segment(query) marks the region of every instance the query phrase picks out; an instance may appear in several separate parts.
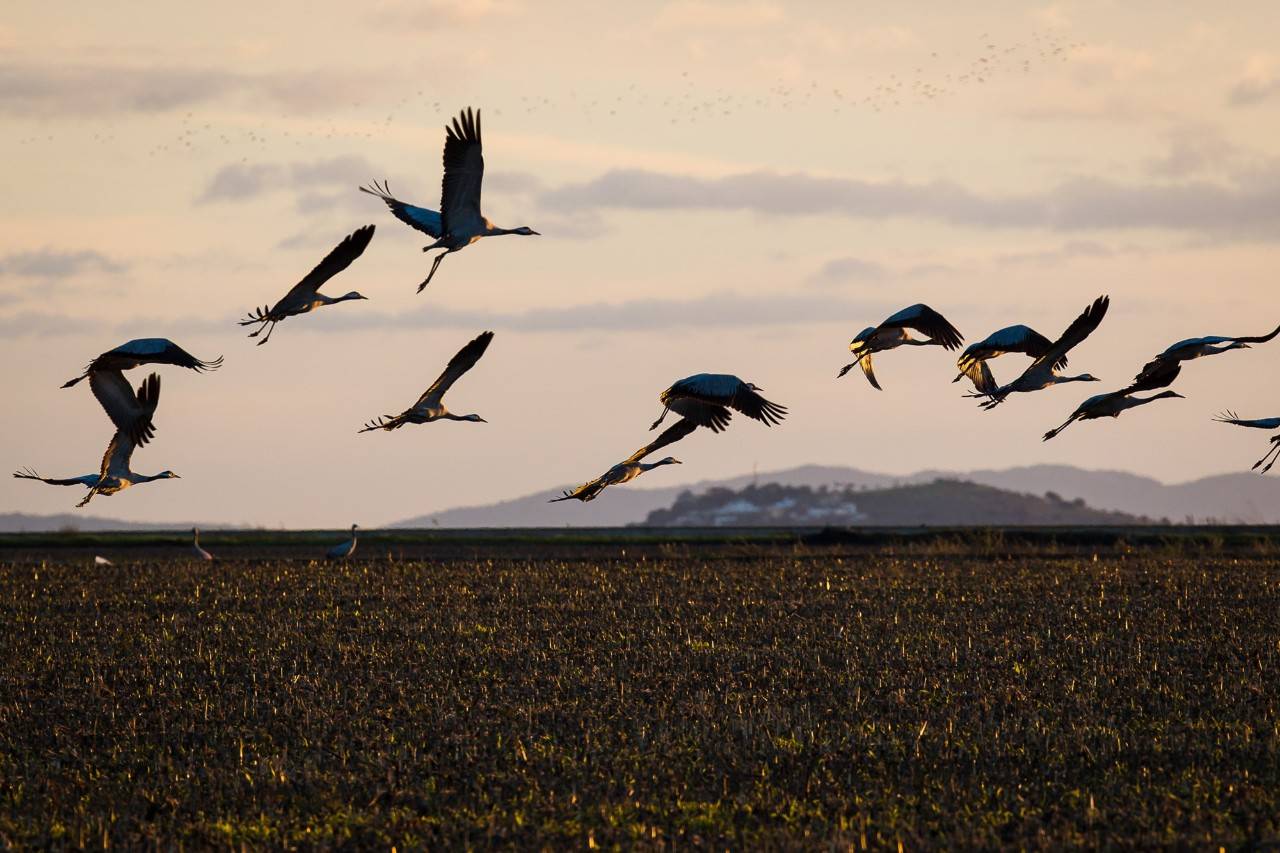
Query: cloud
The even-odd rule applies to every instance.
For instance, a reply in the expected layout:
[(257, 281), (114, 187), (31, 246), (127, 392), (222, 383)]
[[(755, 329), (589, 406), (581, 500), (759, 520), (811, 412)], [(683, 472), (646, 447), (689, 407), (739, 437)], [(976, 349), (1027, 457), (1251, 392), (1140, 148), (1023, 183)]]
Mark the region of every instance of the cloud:
[(1145, 228), (1215, 231), (1235, 229), (1251, 233), (1280, 224), (1280, 171), (1256, 173), (1225, 182), (1141, 183), (1122, 184), (1098, 178), (1076, 178), (1041, 191), (1006, 195), (984, 194), (948, 181), (917, 182), (864, 180), (793, 173), (755, 172), (712, 178), (634, 169), (611, 171), (591, 180), (550, 190), (539, 196), (539, 203), (552, 210), (573, 211), (604, 209), (643, 211), (701, 210), (748, 211), (768, 216), (834, 215), (862, 219), (910, 218), (978, 228), (1036, 228), (1060, 231)]
[(462, 3), (451, 0), (380, 0), (367, 14), (370, 21), (380, 27), (402, 33), (416, 33), (469, 25), (496, 17), (517, 14), (523, 10), (521, 4), (507, 0), (468, 0)]
[[(292, 325), (291, 333), (331, 333), (363, 330), (496, 328), (535, 333), (594, 332), (632, 332), (653, 330), (764, 327), (837, 322), (847, 316), (876, 315), (894, 308), (887, 301), (847, 299), (808, 291), (771, 295), (757, 295), (721, 292), (693, 299), (642, 299), (613, 303), (594, 303), (502, 313), (488, 309), (455, 309), (437, 306), (396, 313), (354, 310), (325, 312)], [(102, 324), (95, 319), (38, 313), (27, 313), (0, 319), (0, 333), (9, 336), (74, 334)], [(225, 332), (232, 317), (189, 316), (165, 318), (132, 318), (112, 327), (119, 335), (137, 333), (159, 326), (181, 333)]]
[(75, 117), (127, 113), (159, 113), (225, 98), (241, 97), (251, 104), (310, 112), (323, 111), (334, 104), (367, 96), (372, 80), (366, 75), (323, 70), (253, 74), (206, 68), (109, 66), (105, 65), (55, 66), (27, 65), (10, 62), (0, 64), (0, 114), (28, 117)]
[(1095, 241), (1077, 240), (1067, 242), (1058, 247), (1044, 250), (1011, 252), (996, 256), (995, 263), (1002, 266), (1047, 266), (1082, 258), (1107, 258), (1118, 254), (1117, 250)]
[(882, 280), (889, 274), (884, 266), (876, 262), (852, 257), (842, 257), (829, 260), (818, 270), (809, 277), (809, 282), (815, 284), (841, 284), (852, 281), (875, 281)]
[(1276, 73), (1276, 60), (1270, 56), (1253, 56), (1248, 62), (1243, 77), (1233, 85), (1228, 94), (1228, 102), (1231, 106), (1240, 107), (1253, 106), (1280, 94), (1280, 74)]
[(1169, 148), (1165, 155), (1151, 160), (1147, 165), (1148, 172), (1157, 176), (1169, 178), (1181, 178), (1193, 175), (1226, 171), (1240, 162), (1243, 151), (1227, 140), (1217, 128), (1203, 125), (1181, 125), (1168, 132)]
[(0, 275), (49, 280), (60, 280), (91, 272), (110, 274), (120, 274), (128, 268), (127, 264), (92, 250), (66, 251), (45, 248), (39, 250), (18, 252), (0, 256)]
[(300, 203), (307, 198), (316, 199), (320, 206), (332, 206), (332, 200), (322, 195), (315, 195), (316, 191), (338, 188), (354, 193), (359, 185), (377, 173), (376, 167), (362, 157), (346, 155), (318, 161), (293, 163), (235, 163), (219, 168), (196, 200), (198, 204), (247, 201), (272, 192), (293, 191), (300, 195)]

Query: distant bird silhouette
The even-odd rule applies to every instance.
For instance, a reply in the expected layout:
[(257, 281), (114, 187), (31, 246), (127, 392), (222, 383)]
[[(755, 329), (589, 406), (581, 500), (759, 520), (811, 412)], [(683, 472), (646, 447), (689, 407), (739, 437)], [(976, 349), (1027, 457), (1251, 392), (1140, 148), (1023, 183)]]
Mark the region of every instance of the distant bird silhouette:
[[(179, 477), (169, 470), (153, 475), (143, 475), (130, 471), (130, 463), (133, 452), (141, 443), (134, 440), (129, 429), (117, 428), (105, 452), (98, 475), (89, 474), (66, 479), (46, 478), (29, 469), (13, 473), (14, 477), (41, 481), (53, 485), (83, 485), (89, 487), (89, 492), (77, 506), (84, 507), (96, 493), (109, 496), (137, 484)], [(125, 407), (123, 399), (112, 398), (113, 405), (120, 405), (119, 416), (138, 427), (148, 438), (152, 433), (152, 417), (157, 407), (160, 389), (160, 377), (153, 373), (138, 388), (131, 407)]]
[(1045, 433), (1042, 440), (1047, 441), (1056, 436), (1074, 421), (1096, 419), (1106, 417), (1116, 418), (1124, 411), (1162, 399), (1171, 398), (1180, 398), (1184, 396), (1173, 391), (1166, 391), (1147, 397), (1134, 397), (1131, 389), (1126, 388), (1118, 391), (1092, 396), (1079, 405), (1069, 418), (1060, 426)]
[(267, 342), (277, 324), (288, 317), (307, 313), (317, 308), (350, 300), (363, 300), (367, 298), (355, 290), (339, 297), (330, 297), (318, 292), (321, 286), (351, 265), (365, 250), (373, 237), (375, 225), (366, 225), (347, 236), (310, 272), (273, 306), (256, 309), (238, 324), (242, 326), (258, 325), (257, 329), (248, 335), (256, 338), (265, 328), (267, 335), (258, 342), (259, 346)]
[(485, 352), (494, 336), (494, 332), (486, 331), (467, 344), (450, 361), (444, 371), (418, 399), (414, 405), (399, 415), (386, 415), (368, 423), (359, 432), (398, 429), (407, 423), (420, 424), (442, 419), (448, 419), (458, 421), (487, 422), (477, 414), (456, 415), (448, 411), (443, 402), (443, 397), (457, 380), (474, 366)]
[[(1214, 420), (1239, 426), (1260, 429), (1275, 429), (1280, 428), (1280, 417), (1253, 419), (1241, 419), (1233, 411), (1227, 411), (1215, 416)], [(1280, 457), (1280, 434), (1269, 438), (1272, 446), (1265, 455), (1253, 465), (1251, 470), (1256, 470), (1265, 463), (1260, 473), (1266, 474)]]
[[(940, 314), (925, 304), (915, 304), (895, 313), (877, 326), (865, 328), (849, 344), (849, 351), (855, 355), (855, 361), (840, 369), (836, 378), (841, 378), (855, 367), (861, 366), (865, 376), (874, 389), (882, 390), (873, 371), (872, 357), (875, 353), (887, 351), (902, 346), (941, 346), (948, 351), (958, 349), (964, 337)], [(907, 330), (915, 330), (927, 336), (925, 340), (912, 338)]]
[[(967, 347), (956, 362), (959, 373), (953, 383), (968, 377), (978, 392), (991, 393), (999, 387), (986, 362), (1005, 354), (1012, 353), (1026, 354), (1034, 359), (1041, 357), (1052, 346), (1052, 342), (1038, 332), (1025, 325), (1015, 325), (998, 330), (986, 338)], [(1060, 369), (1068, 363), (1065, 354), (1053, 368)]]
[(443, 158), (443, 175), (440, 213), (405, 203), (391, 196), (388, 183), (374, 184), (359, 190), (381, 198), (397, 218), (412, 227), (434, 238), (435, 242), (423, 248), (424, 252), (436, 249), (445, 250), (435, 256), (427, 278), (417, 287), (419, 293), (429, 284), (445, 255), (458, 251), (484, 237), (510, 234), (536, 236), (537, 232), (526, 226), (509, 229), (496, 227), (481, 214), (481, 193), (484, 170), (481, 134), (480, 113), (467, 108), (447, 127)]
[(1150, 388), (1167, 387), (1180, 373), (1182, 362), (1237, 349), (1249, 348), (1253, 344), (1269, 342), (1280, 333), (1280, 326), (1270, 333), (1262, 336), (1240, 337), (1209, 336), (1184, 340), (1173, 344), (1146, 364), (1134, 381)]
[(982, 407), (989, 410), (1003, 402), (1011, 393), (1037, 391), (1058, 384), (1076, 381), (1099, 381), (1088, 373), (1075, 376), (1064, 376), (1057, 373), (1055, 368), (1068, 352), (1091, 334), (1099, 325), (1109, 306), (1109, 298), (1104, 295), (1095, 300), (1064, 332), (1060, 337), (1017, 378), (987, 394), (977, 393), (969, 396), (985, 397)]
[(653, 463), (643, 463), (643, 459), (658, 450), (682, 439), (697, 429), (699, 424), (686, 417), (664, 430), (654, 441), (639, 449), (624, 461), (615, 465), (603, 474), (571, 491), (565, 491), (562, 496), (549, 500), (555, 502), (573, 499), (585, 502), (593, 500), (607, 487), (627, 483), (645, 472), (664, 465), (683, 463), (673, 457), (667, 457)]
[(195, 559), (212, 562), (214, 558), (212, 554), (200, 546), (199, 539), (199, 528), (192, 528), (193, 542), (191, 548), (192, 553)]
[(788, 413), (786, 407), (768, 401), (759, 394), (762, 389), (733, 375), (704, 373), (687, 377), (677, 382), (662, 392), (659, 398), (665, 409), (649, 429), (656, 429), (671, 411), (699, 425), (709, 428), (714, 432), (724, 431), (733, 416), (728, 409), (733, 409), (768, 426), (780, 423)]
[(351, 527), (351, 539), (329, 549), (326, 553), (326, 557), (330, 559), (345, 559), (350, 557), (354, 553), (357, 543), (357, 533), (358, 525), (354, 524)]

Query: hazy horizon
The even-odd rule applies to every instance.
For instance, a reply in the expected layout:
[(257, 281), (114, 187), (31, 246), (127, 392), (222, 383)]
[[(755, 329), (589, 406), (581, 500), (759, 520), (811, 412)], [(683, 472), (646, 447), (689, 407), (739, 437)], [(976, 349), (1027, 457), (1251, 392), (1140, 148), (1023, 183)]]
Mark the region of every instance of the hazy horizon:
[[(133, 457), (134, 470), (183, 475), (91, 503), (88, 512), (117, 518), (321, 527), (374, 523), (497, 500), (595, 476), (649, 440), (661, 389), (693, 372), (736, 372), (792, 412), (773, 430), (738, 415), (726, 436), (699, 431), (676, 448), (683, 463), (622, 488), (671, 486), (809, 464), (849, 466), (889, 474), (1047, 464), (1130, 471), (1168, 483), (1245, 470), (1265, 451), (1267, 434), (1211, 422), (1226, 407), (1251, 417), (1280, 415), (1280, 402), (1260, 393), (1280, 360), (1280, 342), (1189, 363), (1174, 388), (1186, 396), (1040, 439), (1089, 395), (1123, 386), (1151, 356), (1183, 337), (1264, 334), (1280, 324), (1272, 299), (1280, 205), (1280, 7), (1259, 2), (1216, 8), (1204, 17), (1158, 3), (990, 3), (961, 11), (931, 6), (678, 2), (642, 9), (511, 2), (379, 2), (359, 11), (330, 2), (183, 8), (146, 1), (121, 10), (81, 2), (57, 7), (18, 0), (0, 27), (0, 147), (9, 165), (0, 211), (0, 354), (6, 361), (5, 464), (60, 478), (95, 471), (112, 429), (87, 387), (59, 389), (95, 355), (133, 337), (169, 337), (202, 359), (225, 355), (225, 367), (204, 377), (166, 366), (155, 440)], [(929, 302), (974, 342), (1000, 327), (1025, 322), (1053, 338), (1099, 293), (1112, 296), (1110, 314), (1070, 362), (1104, 381), (1021, 396), (983, 413), (952, 380), (955, 355), (925, 347), (878, 357), (879, 393), (856, 374), (835, 380), (853, 334), (912, 302)], [(384, 177), (405, 201), (438, 206), (444, 121), (468, 105), (484, 111), (485, 214), (501, 226), (531, 225), (545, 236), (489, 240), (447, 259), (427, 291), (414, 293), (428, 266), (423, 240), (356, 185)], [(372, 222), (378, 228), (367, 254), (325, 288), (370, 296), (286, 321), (258, 348), (234, 321), (284, 293), (347, 233)], [(366, 419), (409, 406), (462, 345), (487, 328), (497, 333), (489, 352), (446, 398), (454, 412), (483, 414), (489, 424), (437, 423), (356, 436)], [(0, 511), (70, 512), (84, 492), (1, 477)], [(999, 379), (1011, 379), (1023, 362), (1010, 355), (991, 363)]]

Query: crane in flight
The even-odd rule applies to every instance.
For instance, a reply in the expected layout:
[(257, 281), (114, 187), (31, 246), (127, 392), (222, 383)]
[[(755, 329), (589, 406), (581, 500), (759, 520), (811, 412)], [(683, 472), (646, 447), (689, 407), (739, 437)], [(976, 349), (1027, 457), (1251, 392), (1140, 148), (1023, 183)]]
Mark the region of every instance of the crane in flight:
[[(160, 377), (152, 372), (129, 399), (113, 396), (100, 400), (113, 423), (126, 422), (131, 428), (117, 427), (102, 459), (98, 475), (88, 474), (66, 479), (46, 478), (29, 469), (13, 473), (14, 477), (41, 481), (51, 485), (67, 486), (82, 485), (89, 488), (89, 492), (77, 506), (84, 507), (95, 494), (110, 496), (137, 484), (179, 477), (169, 470), (153, 475), (144, 475), (133, 472), (130, 467), (133, 452), (153, 435), (152, 418), (157, 407), (160, 389)], [(146, 437), (135, 441), (134, 434)]]
[(457, 380), (474, 366), (485, 352), (494, 336), (494, 332), (486, 331), (465, 345), (449, 362), (444, 371), (427, 390), (423, 392), (414, 405), (398, 415), (386, 415), (367, 423), (359, 432), (378, 430), (395, 430), (408, 423), (420, 424), (442, 419), (485, 423), (485, 419), (478, 414), (456, 415), (448, 411), (443, 402), (443, 397)]
[(258, 343), (259, 347), (267, 342), (277, 324), (288, 317), (307, 313), (317, 308), (350, 300), (363, 300), (367, 298), (355, 290), (339, 297), (330, 297), (319, 292), (319, 288), (348, 267), (365, 251), (373, 236), (375, 225), (366, 225), (347, 236), (312, 270), (286, 293), (274, 306), (256, 309), (238, 324), (242, 326), (259, 325), (248, 337), (257, 337), (265, 329), (267, 333)]
[(662, 392), (659, 398), (665, 409), (649, 429), (656, 429), (671, 411), (699, 426), (704, 426), (718, 433), (727, 428), (732, 416), (730, 408), (770, 426), (780, 423), (787, 413), (786, 407), (770, 402), (760, 395), (761, 388), (734, 375), (702, 373), (687, 377), (675, 383)]
[(206, 372), (218, 369), (222, 363), (222, 357), (209, 361), (199, 360), (170, 340), (161, 338), (131, 340), (94, 358), (81, 375), (63, 384), (63, 388), (72, 387), (87, 377), (92, 392), (116, 427), (127, 432), (132, 442), (138, 446), (145, 445), (155, 431), (150, 418), (155, 409), (137, 406), (138, 398), (132, 386), (124, 376), (124, 372), (145, 364), (165, 364), (179, 366), (199, 372)]
[(1183, 362), (1238, 349), (1250, 348), (1254, 344), (1267, 343), (1280, 333), (1280, 326), (1268, 334), (1259, 336), (1228, 337), (1224, 336), (1208, 336), (1183, 340), (1175, 343), (1146, 363), (1135, 379), (1135, 383), (1141, 383), (1150, 388), (1167, 387), (1179, 375)]
[(443, 154), (443, 174), (440, 212), (405, 203), (394, 197), (385, 181), (380, 185), (376, 182), (360, 190), (382, 199), (396, 218), (413, 228), (433, 238), (434, 242), (424, 247), (423, 252), (444, 249), (433, 260), (428, 276), (417, 288), (419, 293), (429, 284), (445, 256), (458, 251), (485, 237), (503, 235), (539, 236), (538, 232), (526, 226), (508, 229), (496, 226), (481, 213), (481, 194), (484, 169), (481, 134), (480, 111), (468, 107), (446, 127), (446, 137)]
[(1055, 367), (1071, 349), (1078, 345), (1096, 329), (1105, 315), (1109, 306), (1109, 297), (1104, 295), (1099, 297), (1074, 320), (1057, 340), (1014, 380), (988, 393), (977, 392), (969, 396), (986, 398), (981, 405), (987, 411), (1003, 403), (1010, 393), (1038, 391), (1058, 384), (1076, 381), (1100, 381), (1089, 373), (1066, 377), (1056, 371)]
[(665, 465), (682, 464), (679, 460), (669, 456), (652, 463), (644, 463), (643, 459), (660, 449), (681, 440), (697, 429), (699, 424), (686, 416), (666, 429), (653, 441), (638, 450), (625, 460), (615, 465), (598, 477), (579, 486), (571, 491), (566, 491), (559, 497), (553, 498), (548, 502), (557, 502), (573, 499), (585, 502), (593, 500), (607, 487), (627, 483), (646, 472)]
[(1079, 405), (1068, 419), (1060, 426), (1045, 433), (1042, 440), (1047, 441), (1055, 437), (1069, 425), (1078, 420), (1087, 420), (1108, 417), (1116, 418), (1124, 411), (1162, 399), (1173, 398), (1183, 398), (1182, 394), (1169, 390), (1146, 397), (1133, 396), (1133, 388), (1126, 388), (1121, 390), (1092, 396)]
[[(1215, 416), (1214, 420), (1239, 426), (1267, 430), (1280, 428), (1280, 417), (1276, 417), (1253, 419), (1241, 419), (1232, 411), (1227, 411)], [(1280, 457), (1280, 433), (1268, 439), (1272, 445), (1265, 455), (1252, 466), (1251, 470), (1256, 470), (1265, 464), (1260, 473), (1266, 474)]]
[[(973, 383), (975, 390), (981, 393), (991, 393), (999, 387), (986, 362), (1004, 354), (1019, 353), (1038, 359), (1053, 345), (1045, 336), (1025, 325), (1014, 325), (996, 331), (986, 338), (967, 347), (957, 360), (958, 375), (952, 382), (957, 382), (967, 377)], [(1068, 358), (1064, 355), (1052, 366), (1058, 370), (1066, 366)]]
[[(939, 313), (925, 304), (914, 304), (892, 315), (879, 325), (864, 329), (849, 343), (849, 350), (855, 357), (855, 361), (841, 368), (836, 377), (841, 378), (855, 367), (860, 366), (873, 389), (882, 390), (874, 374), (872, 359), (873, 354), (905, 346), (941, 346), (947, 350), (957, 350), (964, 339), (958, 330)], [(908, 330), (913, 330), (925, 335), (927, 339), (912, 338)]]

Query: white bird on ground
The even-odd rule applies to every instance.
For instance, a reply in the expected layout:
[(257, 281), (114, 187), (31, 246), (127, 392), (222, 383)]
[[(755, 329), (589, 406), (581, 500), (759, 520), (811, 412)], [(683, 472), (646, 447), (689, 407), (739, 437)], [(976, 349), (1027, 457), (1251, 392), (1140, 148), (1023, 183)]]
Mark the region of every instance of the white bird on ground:
[(457, 380), (474, 366), (485, 352), (494, 336), (494, 332), (486, 331), (464, 346), (450, 361), (444, 371), (420, 397), (414, 405), (399, 415), (386, 415), (368, 423), (358, 432), (363, 432), (381, 429), (390, 431), (409, 423), (420, 424), (442, 419), (485, 423), (485, 419), (477, 414), (455, 415), (444, 406), (443, 397)]
[(787, 407), (767, 401), (759, 393), (762, 389), (733, 375), (704, 373), (687, 377), (673, 384), (659, 395), (664, 408), (659, 418), (649, 428), (656, 429), (664, 420), (668, 412), (674, 412), (700, 426), (708, 427), (714, 432), (724, 431), (732, 417), (730, 408), (769, 426), (782, 422), (787, 413)]
[[(872, 355), (876, 353), (894, 349), (901, 346), (941, 346), (948, 350), (958, 349), (964, 337), (940, 314), (925, 304), (915, 304), (895, 313), (879, 325), (862, 330), (849, 344), (849, 349), (856, 357), (854, 362), (843, 367), (837, 374), (838, 378), (842, 377), (855, 367), (860, 366), (872, 387), (882, 390), (873, 371)], [(924, 340), (912, 338), (907, 330), (915, 330), (927, 336)]]
[(267, 335), (257, 343), (261, 345), (268, 341), (275, 326), (285, 318), (307, 313), (317, 308), (350, 300), (363, 300), (367, 298), (355, 290), (339, 297), (332, 297), (319, 293), (319, 288), (348, 267), (364, 252), (373, 237), (375, 225), (366, 225), (347, 236), (312, 270), (272, 307), (256, 309), (238, 324), (244, 326), (258, 324), (258, 328), (247, 337), (257, 337), (265, 328)]
[[(131, 429), (117, 428), (103, 457), (99, 473), (64, 479), (46, 478), (29, 469), (13, 473), (18, 478), (37, 480), (53, 485), (83, 485), (89, 487), (89, 493), (77, 506), (84, 507), (95, 494), (112, 495), (137, 484), (179, 477), (169, 470), (153, 475), (143, 475), (130, 471), (130, 463), (133, 452), (144, 441), (134, 441)], [(158, 404), (160, 377), (153, 373), (142, 384), (132, 398), (132, 405), (126, 406), (123, 398), (111, 398), (111, 405), (119, 409), (115, 412), (108, 408), (108, 413), (114, 422), (121, 419), (133, 425), (140, 433), (148, 438), (153, 434), (152, 418)]]
[(210, 562), (215, 559), (212, 554), (200, 546), (199, 539), (200, 532), (198, 528), (192, 528), (193, 542), (191, 548), (192, 553), (195, 559)]
[(326, 553), (326, 557), (330, 559), (343, 559), (348, 558), (354, 553), (357, 543), (357, 533), (358, 525), (354, 524), (351, 527), (351, 539), (330, 548)]
[(419, 293), (428, 285), (445, 255), (458, 251), (484, 237), (512, 234), (537, 237), (537, 232), (526, 226), (509, 229), (497, 227), (481, 214), (481, 193), (484, 170), (481, 134), (480, 113), (467, 108), (447, 127), (443, 157), (443, 176), (440, 212), (407, 204), (393, 197), (386, 182), (359, 189), (382, 199), (399, 220), (434, 238), (435, 242), (423, 248), (424, 252), (434, 249), (444, 249), (434, 259), (428, 276), (418, 287)]
[(1078, 381), (1100, 381), (1095, 377), (1087, 373), (1074, 376), (1064, 376), (1056, 372), (1055, 367), (1069, 351), (1090, 335), (1099, 325), (1109, 306), (1109, 298), (1104, 295), (1095, 300), (1077, 319), (1073, 321), (1060, 337), (1016, 379), (987, 394), (977, 393), (968, 396), (985, 397), (982, 407), (989, 410), (1004, 402), (1010, 393), (1038, 391), (1062, 383)]
[(1251, 348), (1252, 344), (1268, 342), (1280, 334), (1280, 326), (1270, 333), (1262, 336), (1243, 337), (1210, 336), (1188, 339), (1175, 343), (1149, 361), (1135, 379), (1135, 383), (1142, 383), (1146, 388), (1166, 387), (1173, 382), (1180, 372), (1182, 362), (1237, 349)]
[(664, 430), (654, 441), (639, 449), (624, 461), (612, 467), (603, 474), (571, 491), (565, 491), (562, 496), (549, 500), (555, 502), (574, 499), (584, 502), (593, 501), (606, 487), (627, 483), (645, 472), (664, 465), (682, 464), (679, 460), (669, 456), (653, 463), (643, 463), (643, 459), (661, 448), (681, 440), (697, 429), (699, 424), (686, 417)]
[(125, 377), (123, 372), (145, 364), (168, 364), (203, 372), (215, 370), (223, 363), (221, 357), (211, 361), (204, 361), (196, 358), (168, 339), (153, 338), (132, 340), (98, 356), (89, 364), (81, 375), (63, 384), (63, 388), (72, 387), (87, 377), (92, 392), (117, 429), (126, 431), (135, 445), (144, 446), (154, 432), (150, 417), (154, 410), (139, 406), (133, 387)]
[[(952, 382), (957, 382), (966, 377), (970, 379), (977, 392), (990, 393), (999, 387), (986, 362), (1005, 354), (1016, 353), (1027, 355), (1035, 359), (1041, 357), (1053, 344), (1045, 336), (1025, 325), (1015, 325), (998, 330), (986, 338), (967, 347), (957, 360), (957, 367), (960, 372)], [(1053, 367), (1059, 370), (1068, 363), (1065, 355)]]
[(99, 555), (95, 555), (94, 560), (94, 564), (97, 566), (114, 566), (113, 562), (108, 559), (104, 557)]
[[(1275, 429), (1280, 428), (1280, 417), (1275, 417), (1255, 419), (1240, 419), (1235, 412), (1228, 411), (1215, 416), (1214, 420), (1239, 426), (1260, 429)], [(1262, 458), (1252, 466), (1251, 470), (1256, 470), (1266, 462), (1260, 473), (1267, 473), (1280, 456), (1280, 434), (1269, 438), (1272, 446)]]
[(1106, 417), (1116, 418), (1124, 411), (1162, 399), (1171, 398), (1184, 398), (1175, 391), (1166, 391), (1147, 397), (1132, 396), (1133, 389), (1127, 388), (1118, 391), (1092, 396), (1079, 405), (1069, 418), (1060, 426), (1045, 433), (1043, 437), (1045, 441), (1052, 439), (1074, 421), (1096, 419)]

